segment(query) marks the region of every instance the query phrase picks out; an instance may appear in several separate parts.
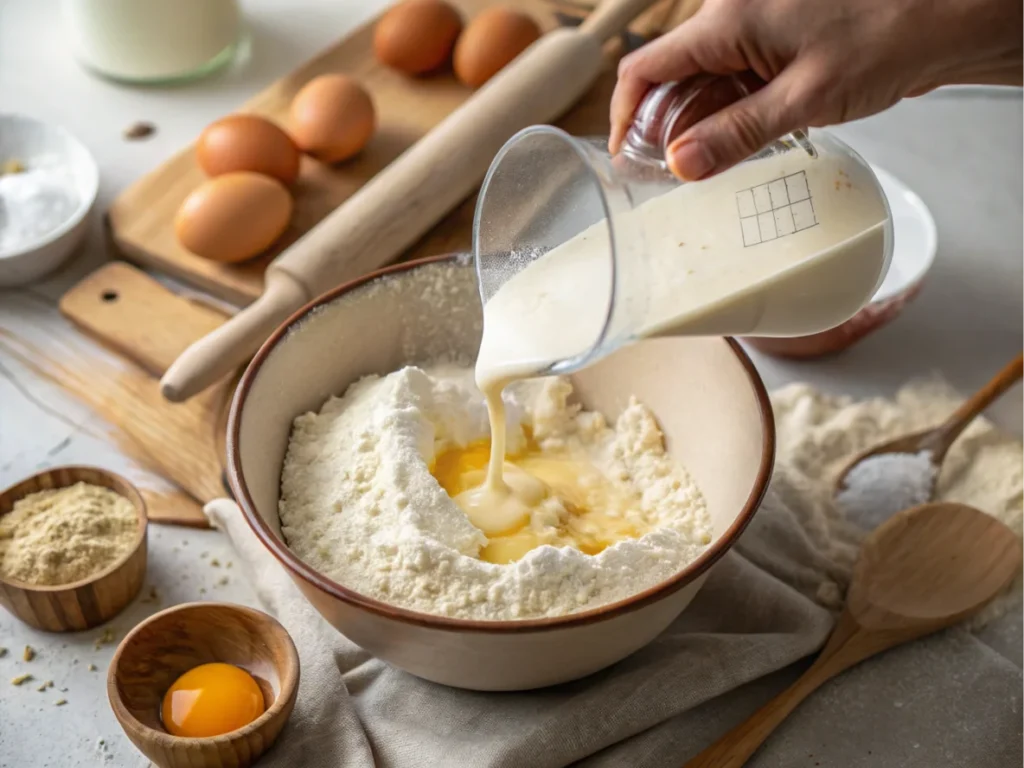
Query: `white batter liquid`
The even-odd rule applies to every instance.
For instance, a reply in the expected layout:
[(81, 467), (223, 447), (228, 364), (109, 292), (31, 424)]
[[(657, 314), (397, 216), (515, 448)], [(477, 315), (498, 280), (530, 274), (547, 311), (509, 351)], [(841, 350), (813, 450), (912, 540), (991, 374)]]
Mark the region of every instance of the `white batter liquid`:
[[(850, 318), (871, 296), (884, 266), (885, 202), (868, 168), (847, 157), (824, 153), (813, 159), (797, 151), (745, 163), (725, 174), (698, 183), (682, 185), (637, 207), (627, 215), (639, 218), (646, 243), (649, 294), (633, 324), (637, 338), (661, 335), (722, 335), (739, 334), (802, 335), (832, 327)], [(602, 220), (531, 263), (503, 284), (484, 306), (484, 331), (476, 367), (476, 382), (487, 398), (493, 442), (488, 475), (479, 503), (495, 508), (525, 503), (503, 480), (504, 422), (501, 393), (508, 382), (541, 374), (554, 363), (587, 352), (599, 337), (607, 316), (611, 286), (608, 225)]]

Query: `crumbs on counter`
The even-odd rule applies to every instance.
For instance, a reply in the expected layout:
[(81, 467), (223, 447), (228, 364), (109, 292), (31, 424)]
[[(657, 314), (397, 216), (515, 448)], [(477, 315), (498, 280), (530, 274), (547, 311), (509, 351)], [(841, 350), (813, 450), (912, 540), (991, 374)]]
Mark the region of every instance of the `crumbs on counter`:
[(213, 567), (220, 567), (221, 564), (219, 560), (220, 559), (214, 558), (210, 560), (210, 566)]
[(106, 628), (100, 636), (96, 638), (94, 645), (95, 649), (98, 650), (104, 646), (113, 644), (116, 640), (115, 631), (113, 628)]
[(17, 676), (11, 679), (11, 684), (15, 686), (20, 686), (25, 683), (31, 681), (33, 678), (33, 674), (28, 673)]
[(54, 682), (51, 680), (45, 680), (37, 689), (38, 692), (43, 692), (50, 688), (54, 687)]
[(54, 702), (55, 706), (62, 706), (67, 704), (68, 703), (66, 699), (65, 698), (61, 698)]
[(14, 174), (23, 173), (26, 169), (25, 165), (17, 159), (13, 158), (9, 158), (0, 165), (0, 175)]
[(141, 140), (152, 136), (156, 131), (156, 126), (150, 122), (142, 121), (137, 121), (124, 129), (123, 134), (124, 139), (131, 141)]
[(229, 569), (232, 568), (233, 564), (233, 562), (232, 561), (228, 561), (225, 565), (225, 568)]
[(30, 645), (26, 645), (24, 649), (23, 656), (23, 661), (28, 662), (32, 661), (36, 656), (36, 652)]
[(92, 663), (89, 663), (87, 669), (91, 672), (97, 671), (97, 669), (98, 669), (96, 665)]
[(157, 590), (155, 586), (151, 586), (147, 596), (139, 602), (143, 604), (155, 603), (160, 604), (161, 599)]
[(0, 646), (0, 658), (2, 658), (7, 655), (7, 648), (5, 647)]

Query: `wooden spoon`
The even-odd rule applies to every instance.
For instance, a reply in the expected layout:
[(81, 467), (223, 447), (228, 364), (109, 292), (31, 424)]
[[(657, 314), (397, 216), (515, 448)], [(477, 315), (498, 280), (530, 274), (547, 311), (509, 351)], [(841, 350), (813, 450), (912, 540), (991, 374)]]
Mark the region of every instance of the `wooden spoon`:
[(951, 445), (974, 419), (978, 415), (1019, 380), (1024, 372), (1024, 358), (1020, 354), (981, 389), (965, 402), (941, 425), (924, 431), (908, 435), (877, 445), (855, 456), (839, 474), (835, 480), (834, 491), (838, 494), (845, 486), (847, 477), (851, 470), (867, 458), (882, 454), (917, 454), (927, 451), (936, 470), (932, 475), (932, 495), (938, 476), (938, 471)]
[(951, 625), (971, 614), (1003, 590), (1020, 570), (1023, 555), (1016, 535), (998, 520), (974, 508), (954, 503), (935, 503), (899, 512), (872, 532), (865, 541), (854, 569), (845, 607), (830, 638), (816, 661), (792, 686), (774, 698), (744, 722), (686, 764), (686, 768), (733, 768), (744, 765), (771, 733), (805, 697), (835, 675), (880, 652)]

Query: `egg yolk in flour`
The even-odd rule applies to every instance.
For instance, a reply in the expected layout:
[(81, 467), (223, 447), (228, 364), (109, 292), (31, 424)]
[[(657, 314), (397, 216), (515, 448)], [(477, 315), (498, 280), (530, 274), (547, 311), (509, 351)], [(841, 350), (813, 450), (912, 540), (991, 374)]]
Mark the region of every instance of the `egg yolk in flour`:
[(161, 713), (164, 726), (172, 735), (190, 737), (207, 737), (225, 734), (249, 724), (265, 711), (265, 702), (262, 690), (251, 675), (238, 667), (224, 663), (209, 663), (195, 667), (178, 678), (164, 696)]
[(563, 455), (542, 452), (527, 429), (526, 448), (518, 454), (505, 456), (504, 482), (513, 492), (496, 499), (488, 493), (485, 481), (490, 453), (490, 440), (481, 440), (462, 447), (452, 447), (441, 452), (431, 468), (432, 475), (489, 541), (478, 554), (481, 560), (497, 564), (517, 561), (531, 550), (545, 544), (573, 547), (588, 555), (596, 555), (618, 541), (642, 536), (646, 531), (640, 529), (636, 521), (626, 519), (625, 514), (637, 502), (623, 490), (613, 485), (585, 456)]

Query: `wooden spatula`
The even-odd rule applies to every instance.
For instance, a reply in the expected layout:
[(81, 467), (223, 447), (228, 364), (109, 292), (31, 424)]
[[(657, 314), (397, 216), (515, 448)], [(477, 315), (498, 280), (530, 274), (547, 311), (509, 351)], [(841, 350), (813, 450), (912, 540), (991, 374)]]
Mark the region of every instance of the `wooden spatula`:
[(688, 763), (685, 768), (735, 768), (744, 765), (774, 730), (810, 693), (839, 673), (876, 654), (954, 624), (977, 610), (1004, 589), (1021, 569), (1021, 543), (1007, 526), (979, 510), (960, 504), (938, 502), (900, 512), (872, 532), (863, 545), (848, 592), (846, 605), (830, 638), (817, 660), (795, 683)]

